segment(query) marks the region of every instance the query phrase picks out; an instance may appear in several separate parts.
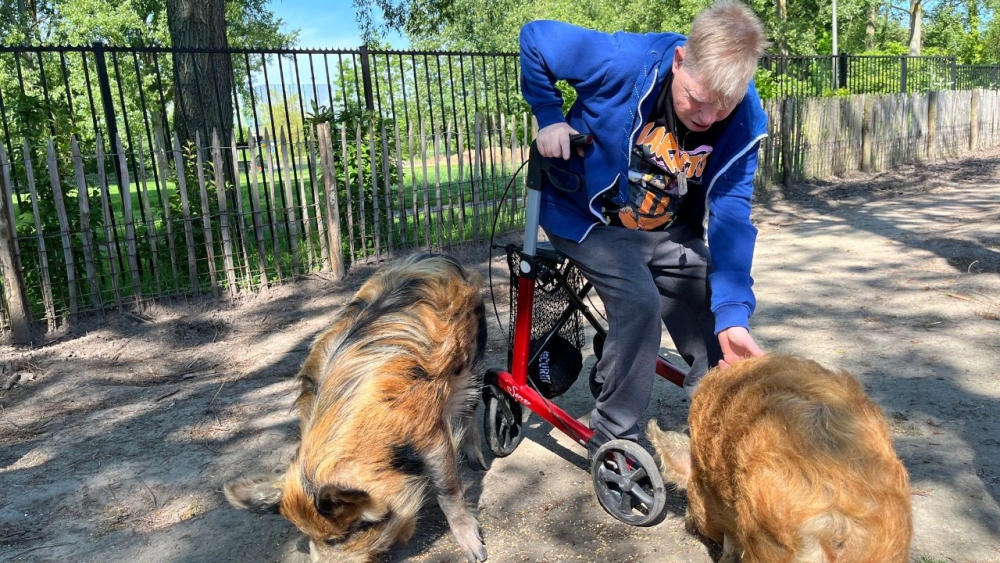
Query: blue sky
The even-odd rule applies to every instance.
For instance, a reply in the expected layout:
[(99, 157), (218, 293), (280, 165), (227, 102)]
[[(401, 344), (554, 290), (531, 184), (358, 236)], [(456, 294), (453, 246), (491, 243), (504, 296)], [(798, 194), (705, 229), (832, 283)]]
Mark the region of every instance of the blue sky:
[[(298, 48), (355, 49), (362, 45), (351, 0), (330, 0), (326, 1), (306, 0), (271, 0), (268, 5), (275, 15), (284, 21), (287, 29), (300, 29)], [(394, 34), (389, 40), (393, 48), (402, 49), (408, 47), (405, 38)]]

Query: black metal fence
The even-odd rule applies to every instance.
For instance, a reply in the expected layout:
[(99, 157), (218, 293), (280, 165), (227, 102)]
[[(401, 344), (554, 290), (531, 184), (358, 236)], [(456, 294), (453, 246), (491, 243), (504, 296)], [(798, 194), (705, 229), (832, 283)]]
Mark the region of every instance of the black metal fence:
[[(133, 164), (140, 146), (149, 158), (158, 139), (169, 139), (174, 132), (198, 132), (208, 140), (211, 128), (235, 132), (244, 162), (250, 137), (261, 139), (266, 131), (274, 138), (282, 131), (292, 140), (320, 121), (351, 126), (372, 117), (396, 122), (404, 133), (422, 124), (429, 130), (464, 130), (471, 140), (477, 113), (488, 121), (500, 115), (520, 114), (528, 109), (518, 91), (519, 61), (517, 54), (487, 53), (351, 50), (194, 50), (136, 47), (111, 47), (98, 44), (87, 47), (0, 47), (0, 140), (10, 155), (27, 139), (35, 141), (50, 137), (65, 141), (74, 133), (86, 153), (99, 133), (107, 140), (120, 136)], [(959, 65), (949, 57), (886, 57), (842, 55), (838, 57), (763, 57), (756, 81), (763, 98), (819, 96), (839, 89), (854, 93), (890, 93), (973, 88), (1000, 88), (1000, 65)], [(181, 73), (193, 66), (199, 77), (194, 94), (180, 91)], [(12, 170), (15, 193), (22, 193), (24, 170)], [(195, 123), (187, 123), (192, 112), (207, 117)], [(152, 175), (157, 182), (162, 173), (153, 162)], [(185, 111), (185, 105), (199, 104), (198, 112)], [(220, 75), (231, 75), (231, 80), (215, 80)]]
[(763, 98), (814, 97), (823, 96), (835, 91), (841, 94), (886, 94), (924, 92), (938, 90), (1000, 89), (1000, 64), (984, 65), (959, 65), (955, 57), (867, 56), (842, 54), (838, 56), (792, 56), (786, 57), (766, 56), (761, 59), (756, 84)]

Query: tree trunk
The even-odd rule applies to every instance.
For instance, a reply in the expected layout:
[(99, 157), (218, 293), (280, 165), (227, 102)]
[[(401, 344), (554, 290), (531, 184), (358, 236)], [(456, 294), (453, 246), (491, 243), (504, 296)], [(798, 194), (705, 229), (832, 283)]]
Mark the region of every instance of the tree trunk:
[(874, 1), (870, 1), (867, 7), (867, 14), (865, 32), (865, 47), (867, 51), (871, 51), (875, 49), (876, 43), (876, 38), (877, 20), (879, 9), (879, 3)]
[(910, 19), (909, 56), (920, 56), (922, 39), (921, 36), (922, 12), (922, 0), (911, 0)]
[(777, 30), (777, 44), (776, 46), (779, 54), (783, 56), (788, 56), (788, 46), (785, 31), (787, 28), (787, 0), (776, 0), (776, 6), (778, 23)]
[[(217, 130), (223, 146), (229, 146), (233, 124), (232, 83), (233, 79), (231, 56), (227, 53), (203, 53), (177, 52), (173, 54), (174, 70), (174, 126), (182, 144), (194, 140), (196, 131), (201, 132), (201, 139), (206, 143), (212, 139), (212, 130)], [(175, 49), (228, 49), (226, 29), (224, 0), (166, 0), (168, 24), (172, 45)]]

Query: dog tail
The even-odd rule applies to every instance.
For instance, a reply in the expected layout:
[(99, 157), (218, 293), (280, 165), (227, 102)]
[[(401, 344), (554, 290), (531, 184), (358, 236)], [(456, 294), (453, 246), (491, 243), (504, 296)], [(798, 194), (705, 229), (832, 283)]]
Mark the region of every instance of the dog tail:
[(687, 488), (691, 475), (690, 439), (687, 435), (677, 432), (669, 432), (661, 430), (655, 420), (651, 419), (647, 425), (647, 435), (650, 440), (659, 459), (661, 470), (664, 480), (674, 485), (681, 490)]

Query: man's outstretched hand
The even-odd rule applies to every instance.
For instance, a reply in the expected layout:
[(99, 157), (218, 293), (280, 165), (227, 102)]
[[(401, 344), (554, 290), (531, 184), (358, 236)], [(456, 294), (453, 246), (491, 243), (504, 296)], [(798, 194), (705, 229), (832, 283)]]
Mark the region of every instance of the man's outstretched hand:
[(723, 357), (718, 364), (720, 368), (725, 368), (741, 360), (757, 356), (761, 356), (765, 354), (758, 346), (755, 341), (746, 328), (742, 327), (731, 327), (720, 332), (718, 337), (723, 354)]

